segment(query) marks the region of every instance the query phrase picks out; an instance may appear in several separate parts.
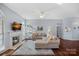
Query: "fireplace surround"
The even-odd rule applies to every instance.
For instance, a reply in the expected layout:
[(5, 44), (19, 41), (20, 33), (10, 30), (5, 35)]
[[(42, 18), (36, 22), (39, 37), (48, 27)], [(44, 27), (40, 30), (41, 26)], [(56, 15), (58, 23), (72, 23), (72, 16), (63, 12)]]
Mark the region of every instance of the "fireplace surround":
[(18, 42), (19, 44), (20, 37), (18, 36), (16, 36), (12, 38), (13, 42), (12, 43), (13, 46), (17, 44)]
[(15, 31), (17, 32), (12, 31), (11, 33), (10, 31), (10, 49), (15, 49), (19, 46), (21, 45), (22, 39), (22, 32), (20, 31)]

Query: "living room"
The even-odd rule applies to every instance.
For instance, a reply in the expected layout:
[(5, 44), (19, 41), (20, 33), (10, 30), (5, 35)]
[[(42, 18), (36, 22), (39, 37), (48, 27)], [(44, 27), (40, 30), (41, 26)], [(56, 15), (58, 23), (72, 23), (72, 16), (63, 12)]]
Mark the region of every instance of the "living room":
[(0, 36), (0, 55), (3, 56), (29, 56), (27, 55), (35, 56), (39, 56), (37, 55), (42, 56), (70, 56), (75, 55), (75, 56), (79, 55), (79, 50), (78, 52), (79, 46), (78, 47), (79, 37), (79, 30), (78, 32), (79, 28), (79, 20), (78, 13), (79, 7), (78, 9), (79, 3), (65, 3), (61, 5), (54, 3), (28, 3), (30, 4), (24, 3), (0, 3), (0, 14), (1, 12), (0, 19), (1, 17), (0, 24), (0, 29), (1, 27), (0, 31), (1, 35)]

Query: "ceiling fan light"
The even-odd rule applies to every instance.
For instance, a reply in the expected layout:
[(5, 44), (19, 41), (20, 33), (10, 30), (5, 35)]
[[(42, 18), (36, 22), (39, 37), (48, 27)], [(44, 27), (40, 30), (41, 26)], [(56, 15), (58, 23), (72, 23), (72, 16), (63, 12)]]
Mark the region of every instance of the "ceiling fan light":
[(44, 18), (44, 15), (40, 15), (40, 18)]

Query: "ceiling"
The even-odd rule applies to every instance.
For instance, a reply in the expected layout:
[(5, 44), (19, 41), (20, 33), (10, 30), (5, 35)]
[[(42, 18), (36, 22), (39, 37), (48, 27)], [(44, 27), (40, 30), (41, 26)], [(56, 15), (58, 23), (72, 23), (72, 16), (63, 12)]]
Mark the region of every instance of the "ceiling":
[(61, 5), (60, 4), (52, 3), (5, 3), (6, 7), (7, 6), (14, 11), (23, 17), (27, 19), (40, 19), (40, 15), (44, 15), (43, 18), (46, 19), (61, 19), (69, 17), (78, 17), (79, 13), (79, 4), (77, 3), (65, 3)]

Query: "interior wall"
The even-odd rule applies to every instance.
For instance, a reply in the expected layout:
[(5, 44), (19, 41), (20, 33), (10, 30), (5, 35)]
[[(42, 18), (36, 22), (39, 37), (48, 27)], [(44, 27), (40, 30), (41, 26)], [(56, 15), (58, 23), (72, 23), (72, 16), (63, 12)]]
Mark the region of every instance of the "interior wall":
[[(11, 43), (10, 40), (11, 42), (10, 37), (11, 27), (11, 23), (15, 21), (18, 22), (22, 23), (23, 25), (21, 26), (24, 26), (24, 19), (22, 18), (14, 12), (5, 6), (6, 5), (0, 4), (0, 10), (2, 10), (2, 12), (3, 12), (5, 16), (3, 20), (4, 20), (4, 41), (5, 49), (8, 49), (10, 47)], [(23, 30), (21, 31), (22, 33), (23, 35)]]
[[(79, 17), (70, 17), (63, 20), (63, 38), (69, 40), (79, 40), (79, 27), (78, 29), (79, 25), (79, 19), (78, 21)], [(65, 27), (71, 28), (70, 29), (67, 33), (65, 30)]]
[(72, 30), (66, 32), (67, 29), (65, 28), (70, 28), (71, 30), (72, 27), (71, 28), (72, 24), (72, 20), (71, 22), (70, 18), (67, 18), (63, 20), (63, 26), (62, 24), (63, 30), (63, 38), (66, 39), (72, 39), (72, 31), (70, 31)]
[(37, 29), (37, 26), (43, 26), (43, 32), (47, 33), (48, 32), (48, 28), (51, 27), (52, 33), (52, 34), (56, 36), (57, 34), (57, 24), (61, 24), (62, 20), (54, 19), (37, 19), (33, 20), (35, 19), (30, 20), (32, 19), (28, 20), (30, 21), (32, 26)]
[(79, 40), (79, 17), (77, 17), (73, 19), (72, 26), (72, 37), (75, 41), (76, 39)]

